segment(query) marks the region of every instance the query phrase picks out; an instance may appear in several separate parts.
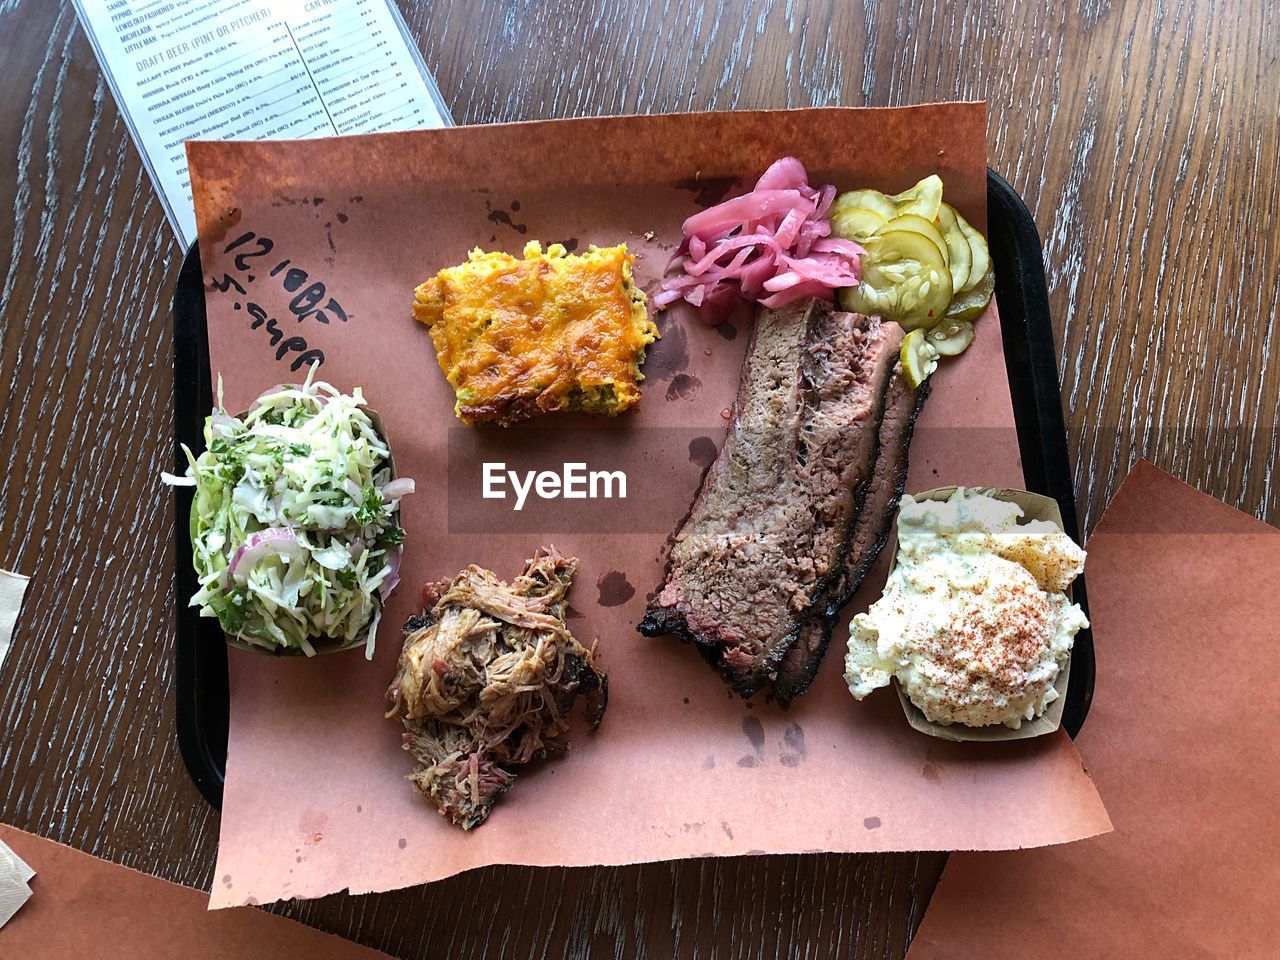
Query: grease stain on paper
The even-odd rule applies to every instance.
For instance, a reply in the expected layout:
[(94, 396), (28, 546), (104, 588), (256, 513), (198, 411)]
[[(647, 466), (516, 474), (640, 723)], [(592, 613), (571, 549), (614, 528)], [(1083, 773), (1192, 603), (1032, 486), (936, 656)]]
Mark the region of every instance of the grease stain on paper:
[(612, 607), (624, 604), (634, 596), (636, 591), (627, 579), (625, 573), (613, 569), (597, 579), (597, 587), (599, 594), (599, 604), (603, 607)]
[[(494, 209), (490, 202), (486, 200), (487, 219), (495, 224), (508, 226), (521, 235), (527, 234), (528, 228), (526, 224), (514, 222), (508, 210)], [(511, 210), (518, 211), (519, 205), (514, 203)]]
[(703, 177), (696, 176), (674, 182), (676, 188), (694, 194), (694, 203), (703, 208), (712, 206), (720, 202), (736, 187), (742, 184), (742, 178), (738, 176)]
[(865, 818), (863, 822), (866, 829), (871, 830), (877, 829), (881, 827), (881, 821), (879, 817), (874, 816)]
[(683, 400), (693, 400), (700, 391), (702, 384), (698, 377), (685, 373), (680, 373), (675, 376), (669, 385), (665, 395), (666, 401)]
[(239, 223), (242, 217), (242, 210), (235, 205), (226, 209), (224, 213), (220, 215), (210, 229), (208, 237), (210, 243), (220, 243), (225, 239), (228, 232)]
[(759, 766), (763, 763), (765, 734), (761, 721), (755, 716), (748, 716), (743, 718), (742, 725), (743, 734), (752, 750), (753, 755), (745, 755), (736, 762), (738, 766), (746, 768), (754, 768)]
[(705, 470), (711, 466), (718, 454), (718, 449), (714, 441), (709, 436), (701, 436), (690, 441), (688, 451), (690, 461)]
[(798, 766), (805, 758), (807, 753), (803, 728), (798, 723), (791, 723), (784, 732), (783, 741), (789, 752), (783, 752), (780, 757), (780, 761), (784, 766), (791, 767)]
[(406, 838), (401, 837), (398, 841), (398, 845), (399, 849), (404, 850), (407, 846), (407, 842)]
[(650, 345), (643, 371), (646, 377), (661, 381), (669, 381), (678, 374), (687, 370), (689, 360), (688, 345), (688, 335), (683, 325), (668, 316), (666, 321), (660, 324), (661, 338)]

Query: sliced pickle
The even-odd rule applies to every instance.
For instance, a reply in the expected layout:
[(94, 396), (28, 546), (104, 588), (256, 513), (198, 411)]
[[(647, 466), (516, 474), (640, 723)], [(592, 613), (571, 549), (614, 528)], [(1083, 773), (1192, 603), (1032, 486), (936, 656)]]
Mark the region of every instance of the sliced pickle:
[(948, 261), (952, 278), (953, 290), (959, 293), (965, 289), (972, 263), (972, 255), (969, 242), (959, 226), (956, 211), (949, 204), (941, 203), (939, 209), (937, 221), (938, 228), (948, 248)]
[(952, 297), (951, 279), (945, 260), (935, 243), (920, 233), (907, 230), (887, 230), (872, 237), (866, 242), (860, 286), (843, 289), (840, 293), (841, 304), (846, 310), (880, 316), (897, 322), (907, 330), (932, 327), (945, 314)]
[(988, 248), (985, 238), (968, 223), (959, 212), (955, 211), (958, 226), (968, 242), (971, 250), (972, 260), (967, 286), (960, 292), (975, 288), (991, 268), (991, 262)]
[[(888, 222), (879, 232), (884, 233), (895, 230), (904, 230), (921, 234), (934, 243), (948, 266), (950, 260), (948, 243), (935, 225), (921, 217), (913, 214), (899, 215)], [(965, 243), (966, 250), (968, 245)]]
[(896, 204), (884, 194), (872, 189), (860, 189), (843, 193), (837, 196), (830, 209), (829, 216), (833, 218), (844, 210), (861, 209), (871, 210), (887, 220), (897, 215), (898, 211)]
[(833, 235), (860, 243), (865, 242), (868, 238), (886, 225), (888, 221), (877, 212), (866, 208), (848, 208), (832, 214), (830, 219)]
[(901, 343), (900, 360), (906, 379), (912, 388), (917, 388), (936, 370), (938, 363), (938, 354), (933, 345), (929, 342), (924, 329), (916, 329), (909, 332)]
[(943, 189), (943, 182), (936, 174), (922, 180), (906, 191), (891, 198), (895, 203), (899, 214), (914, 214), (922, 217), (932, 223), (936, 218), (942, 201)]
[(965, 351), (974, 340), (974, 326), (967, 320), (952, 318), (944, 318), (940, 323), (928, 332), (927, 337), (929, 344), (934, 348), (938, 355), (948, 357), (957, 356)]
[(994, 273), (989, 267), (986, 272), (974, 287), (958, 295), (952, 302), (946, 313), (946, 318), (971, 321), (979, 317), (988, 306), (994, 291)]

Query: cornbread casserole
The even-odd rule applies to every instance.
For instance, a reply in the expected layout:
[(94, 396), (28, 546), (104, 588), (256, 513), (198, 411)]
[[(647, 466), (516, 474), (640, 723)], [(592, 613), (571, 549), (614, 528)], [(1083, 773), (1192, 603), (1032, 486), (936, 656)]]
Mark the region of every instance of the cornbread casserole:
[(613, 416), (632, 407), (641, 396), (637, 385), (647, 345), (659, 336), (648, 316), (645, 295), (634, 284), (630, 267), (634, 259), (624, 244), (608, 248), (590, 247), (583, 255), (569, 255), (561, 244), (551, 244), (545, 254), (537, 241), (525, 245), (523, 261), (503, 252), (472, 250), (467, 263), (444, 269), (415, 290), (414, 317), (429, 327), (439, 363), (456, 394), (455, 413), (464, 423), (495, 422), (503, 426), (544, 413), (573, 410)]

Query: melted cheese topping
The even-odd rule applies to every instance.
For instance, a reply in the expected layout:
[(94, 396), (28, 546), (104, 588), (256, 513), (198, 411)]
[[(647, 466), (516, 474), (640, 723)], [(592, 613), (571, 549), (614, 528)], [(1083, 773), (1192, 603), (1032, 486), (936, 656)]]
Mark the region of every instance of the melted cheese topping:
[(525, 246), (523, 260), (501, 252), (470, 251), (469, 262), (443, 270), (415, 290), (414, 318), (429, 326), (440, 366), (456, 392), (455, 414), (466, 423), (493, 421), (504, 425), (546, 412), (576, 410), (615, 416), (639, 401), (640, 366), (647, 345), (659, 336), (648, 316), (645, 295), (634, 285), (631, 268), (634, 258), (624, 245), (607, 248), (590, 247), (583, 255), (568, 255), (561, 244), (552, 244), (544, 254), (538, 242)]

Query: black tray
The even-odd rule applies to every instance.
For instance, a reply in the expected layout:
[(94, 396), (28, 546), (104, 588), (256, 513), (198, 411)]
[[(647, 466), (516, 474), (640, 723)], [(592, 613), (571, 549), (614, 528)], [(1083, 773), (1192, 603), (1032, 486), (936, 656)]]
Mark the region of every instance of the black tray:
[[(1006, 361), (1026, 488), (1058, 500), (1067, 531), (1079, 540), (1077, 519), (1040, 241), (1035, 223), (1021, 198), (1003, 178), (988, 169), (988, 240), (994, 266)], [(221, 805), (225, 773), (229, 708), (227, 649), (216, 619), (201, 618), (186, 602), (197, 588), (187, 530), (192, 491), (177, 487), (175, 535), (177, 635), (175, 645), (178, 742), (194, 784), (215, 808)], [(203, 449), (203, 423), (212, 406), (203, 282), (198, 250), (194, 245), (184, 259), (174, 296), (175, 374), (175, 437), (197, 453)], [(1085, 629), (1076, 636), (1062, 725), (1073, 738), (1087, 717), (1094, 686), (1095, 662), (1091, 632)], [(1074, 599), (1088, 612), (1083, 576), (1073, 583)], [(180, 449), (174, 458), (180, 473), (187, 465)]]

